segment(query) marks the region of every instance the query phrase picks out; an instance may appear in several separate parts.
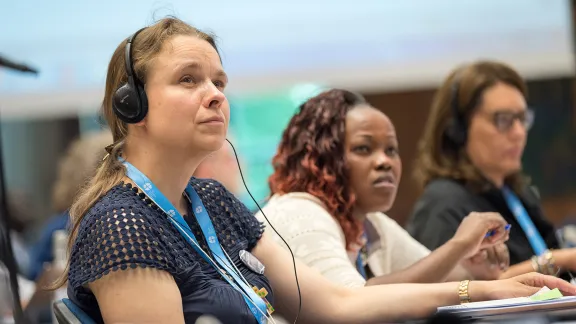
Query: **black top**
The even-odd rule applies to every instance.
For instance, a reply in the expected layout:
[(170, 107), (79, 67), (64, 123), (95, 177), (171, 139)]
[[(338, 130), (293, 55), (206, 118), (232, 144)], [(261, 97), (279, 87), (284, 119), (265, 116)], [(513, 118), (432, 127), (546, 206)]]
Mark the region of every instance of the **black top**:
[[(452, 238), (462, 220), (471, 212), (499, 212), (511, 226), (510, 237), (507, 243), (510, 255), (510, 264), (513, 265), (529, 259), (535, 254), (524, 232), (508, 207), (501, 190), (494, 187), (486, 192), (474, 193), (460, 182), (448, 179), (436, 179), (429, 183), (415, 205), (408, 227), (409, 233), (417, 240), (431, 250), (438, 248)], [(533, 190), (527, 188), (519, 197), (528, 214), (547, 245), (551, 249), (557, 249), (559, 245), (552, 224), (545, 219), (541, 208), (539, 199)]]
[[(181, 294), (184, 314), (186, 323), (194, 323), (199, 316), (206, 314), (214, 315), (223, 323), (257, 323), (240, 293), (219, 276), (216, 270), (205, 261), (171, 224), (164, 213), (143, 194), (129, 184), (122, 184), (114, 187), (90, 209), (80, 224), (77, 238), (72, 249), (69, 274), (68, 297), (97, 322), (103, 322), (95, 297), (87, 287), (87, 283), (94, 281), (111, 272), (129, 268), (148, 267), (167, 271), (173, 276)], [(208, 212), (216, 230), (220, 243), (246, 279), (251, 285), (266, 289), (269, 293), (267, 300), (273, 303), (273, 292), (265, 276), (256, 274), (244, 265), (238, 256), (241, 250), (251, 250), (263, 234), (264, 228), (243, 204), (215, 180), (192, 178), (191, 184), (198, 193)], [(192, 216), (185, 218), (204, 251), (209, 251), (196, 218)]]

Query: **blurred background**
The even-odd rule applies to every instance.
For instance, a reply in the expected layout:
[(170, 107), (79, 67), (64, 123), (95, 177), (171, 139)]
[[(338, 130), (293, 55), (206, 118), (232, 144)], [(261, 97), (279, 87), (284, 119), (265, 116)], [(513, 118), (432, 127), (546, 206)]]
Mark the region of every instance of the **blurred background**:
[[(427, 115), (433, 90), (455, 65), (480, 58), (503, 60), (518, 69), (530, 82), (530, 104), (535, 108), (537, 117), (524, 157), (525, 167), (540, 190), (548, 217), (557, 223), (576, 212), (576, 115), (574, 99), (574, 60), (573, 5), (568, 0), (475, 0), (331, 1), (327, 0), (278, 2), (222, 0), (218, 2), (127, 0), (116, 2), (109, 0), (89, 3), (60, 0), (46, 2), (23, 0), (3, 2), (0, 12), (0, 55), (36, 68), (41, 72), (35, 77), (0, 68), (1, 132), (8, 190), (11, 195), (30, 197), (25, 218), (28, 238), (53, 214), (52, 190), (57, 174), (58, 161), (72, 140), (101, 127), (98, 114), (108, 60), (117, 44), (137, 29), (169, 13), (217, 34), (223, 55), (223, 62), (231, 81), (228, 94), (232, 107), (230, 132), (243, 164), (249, 188), (259, 201), (268, 195), (266, 180), (271, 171), (270, 161), (283, 128), (299, 104), (326, 87), (342, 87), (363, 92), (370, 102), (390, 116), (399, 132), (402, 157), (406, 170), (395, 207), (389, 214), (402, 224), (418, 194), (409, 173), (418, 138)], [(255, 207), (249, 196), (241, 195), (246, 204)]]
[[(3, 2), (0, 6), (0, 54), (6, 58), (35, 67), (41, 72), (36, 77), (0, 68), (0, 104), (2, 144), (9, 197), (18, 197), (26, 211), (17, 214), (22, 226), (22, 244), (30, 244), (55, 210), (52, 191), (57, 178), (59, 162), (73, 140), (102, 128), (98, 114), (108, 61), (117, 44), (136, 30), (166, 15), (173, 15), (218, 35), (224, 65), (231, 80), (228, 93), (232, 108), (230, 135), (238, 151), (249, 188), (258, 201), (268, 196), (267, 178), (271, 172), (270, 161), (284, 127), (301, 102), (328, 87), (341, 87), (362, 92), (374, 106), (383, 110), (395, 123), (399, 136), (405, 172), (394, 208), (388, 215), (403, 224), (418, 194), (410, 174), (411, 165), (435, 87), (458, 64), (481, 58), (501, 60), (510, 64), (529, 80), (530, 103), (536, 111), (536, 122), (530, 133), (524, 160), (525, 169), (539, 189), (547, 217), (557, 224), (576, 216), (576, 107), (574, 97), (574, 6), (569, 0), (409, 0), (397, 1), (363, 0), (358, 1), (300, 0), (278, 2), (221, 0), (217, 2), (128, 0), (121, 1), (103, 0), (89, 3), (58, 0), (48, 2), (22, 0)], [(241, 189), (240, 196), (251, 208), (256, 206)]]

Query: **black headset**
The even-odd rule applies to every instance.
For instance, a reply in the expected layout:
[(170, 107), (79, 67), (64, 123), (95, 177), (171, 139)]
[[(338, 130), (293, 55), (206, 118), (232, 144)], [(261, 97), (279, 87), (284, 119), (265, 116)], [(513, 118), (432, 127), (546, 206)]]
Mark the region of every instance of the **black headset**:
[(459, 91), (460, 85), (458, 81), (455, 81), (451, 88), (450, 107), (451, 105), (451, 118), (445, 131), (445, 135), (448, 141), (456, 148), (460, 148), (466, 144), (467, 138), (467, 127), (464, 115), (461, 111), (459, 103)]
[(136, 37), (144, 28), (142, 28), (128, 38), (125, 47), (125, 66), (127, 77), (127, 82), (120, 86), (113, 95), (112, 102), (112, 107), (115, 114), (123, 121), (130, 124), (138, 123), (144, 119), (148, 111), (148, 102), (143, 83), (138, 78), (135, 74), (133, 65), (132, 52), (133, 43)]
[(457, 76), (456, 79), (453, 83), (451, 89), (450, 105), (451, 107), (451, 118), (445, 131), (444, 136), (447, 141), (454, 149), (458, 150), (466, 144), (467, 140), (468, 123), (466, 119), (467, 112), (473, 109), (478, 105), (480, 97), (486, 87), (484, 86), (478, 88), (473, 95), (471, 99), (464, 108), (466, 109), (461, 109), (459, 101), (460, 89), (460, 81)]

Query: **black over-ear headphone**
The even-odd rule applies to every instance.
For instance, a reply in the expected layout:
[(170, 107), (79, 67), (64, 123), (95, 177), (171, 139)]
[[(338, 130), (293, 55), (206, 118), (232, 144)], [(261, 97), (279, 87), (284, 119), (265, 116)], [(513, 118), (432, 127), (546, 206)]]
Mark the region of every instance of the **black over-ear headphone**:
[(451, 118), (447, 127), (445, 131), (445, 135), (449, 142), (457, 149), (458, 149), (465, 145), (467, 140), (467, 127), (465, 118), (463, 113), (461, 112), (459, 102), (459, 91), (460, 85), (458, 80), (455, 80), (451, 88), (450, 107), (451, 105)]
[(136, 37), (144, 28), (142, 28), (128, 38), (125, 47), (125, 67), (128, 81), (118, 88), (115, 93), (112, 100), (112, 107), (115, 114), (123, 121), (130, 124), (138, 123), (144, 119), (148, 111), (148, 102), (143, 83), (138, 78), (135, 74), (132, 57), (132, 49), (133, 43)]
[(451, 118), (444, 133), (445, 138), (452, 147), (457, 150), (464, 146), (467, 141), (467, 135), (468, 127), (467, 114), (472, 110), (476, 108), (480, 101), (480, 97), (488, 85), (483, 85), (476, 89), (472, 96), (470, 101), (466, 105), (465, 107), (460, 107), (460, 90), (461, 80), (457, 75), (456, 78), (452, 85), (450, 101)]

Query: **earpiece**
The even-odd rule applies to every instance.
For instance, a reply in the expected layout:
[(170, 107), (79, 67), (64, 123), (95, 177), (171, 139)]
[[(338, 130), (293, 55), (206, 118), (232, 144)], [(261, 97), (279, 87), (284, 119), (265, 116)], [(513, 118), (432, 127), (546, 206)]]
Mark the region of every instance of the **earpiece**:
[(144, 28), (142, 28), (135, 33), (127, 40), (125, 48), (125, 66), (127, 77), (127, 82), (120, 86), (116, 91), (112, 99), (112, 107), (115, 114), (123, 121), (130, 124), (138, 123), (146, 117), (148, 110), (148, 103), (146, 94), (142, 83), (135, 74), (132, 57), (132, 49), (133, 43), (136, 37)]
[(448, 140), (458, 149), (465, 145), (467, 140), (467, 126), (463, 116), (460, 110), (459, 103), (459, 89), (460, 85), (457, 79), (452, 86), (451, 99), (450, 101), (452, 118), (449, 122), (448, 126), (445, 131), (445, 135)]

